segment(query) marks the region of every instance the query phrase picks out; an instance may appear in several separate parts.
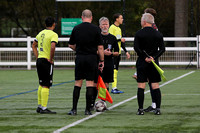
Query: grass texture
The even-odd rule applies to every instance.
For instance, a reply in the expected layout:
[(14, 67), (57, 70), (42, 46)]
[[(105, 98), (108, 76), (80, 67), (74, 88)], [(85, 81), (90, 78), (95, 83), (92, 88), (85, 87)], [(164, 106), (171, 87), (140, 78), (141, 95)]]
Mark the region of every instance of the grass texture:
[[(161, 115), (157, 116), (152, 113), (147, 113), (143, 116), (135, 115), (138, 108), (137, 99), (132, 100), (124, 103), (119, 106), (81, 123), (75, 126), (63, 131), (63, 133), (146, 133), (144, 132), (153, 133), (153, 132), (160, 133), (196, 133), (200, 132), (200, 70), (189, 70), (165, 69), (165, 75), (168, 81), (178, 77), (191, 71), (196, 71), (189, 75), (161, 87), (162, 96)], [(54, 85), (50, 90), (48, 108), (58, 113), (54, 115), (46, 114), (36, 114), (37, 102), (37, 94), (38, 82), (36, 70), (0, 70), (0, 133), (36, 133), (40, 132), (45, 133), (51, 133), (58, 129), (84, 118), (85, 118), (84, 112), (86, 104), (85, 101), (85, 95), (86, 89), (84, 81), (79, 100), (77, 116), (70, 116), (66, 114), (72, 108), (72, 95), (74, 83), (74, 69), (63, 69), (65, 70), (55, 69), (54, 72)], [(122, 94), (111, 94), (113, 100), (113, 104), (107, 103), (107, 106), (110, 107), (118, 103), (134, 96), (137, 94), (137, 82), (131, 77), (135, 70), (127, 68), (126, 69), (120, 68), (118, 75), (118, 89), (126, 92)], [(151, 97), (149, 92), (145, 96), (144, 108), (151, 105)], [(149, 90), (148, 86), (147, 84), (145, 92)], [(160, 85), (164, 83), (165, 82), (161, 82)]]

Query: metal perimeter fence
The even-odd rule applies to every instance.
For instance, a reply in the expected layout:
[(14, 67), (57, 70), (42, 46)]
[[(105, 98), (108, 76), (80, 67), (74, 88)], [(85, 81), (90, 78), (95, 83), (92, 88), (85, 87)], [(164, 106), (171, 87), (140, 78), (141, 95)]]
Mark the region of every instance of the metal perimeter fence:
[[(32, 66), (36, 66), (36, 60), (33, 53), (31, 46), (32, 42), (33, 42), (34, 38), (28, 37), (26, 38), (0, 38), (0, 67), (11, 67), (9, 66), (15, 67), (26, 66), (28, 70), (30, 70)], [(199, 44), (200, 46), (200, 37), (199, 35), (195, 37), (164, 37), (164, 41), (181, 41), (192, 42), (196, 44), (195, 47), (166, 47), (166, 52), (159, 58), (160, 62), (160, 65), (195, 65), (198, 69), (200, 64), (199, 60), (200, 58), (199, 53), (200, 49)], [(75, 62), (75, 52), (70, 49), (71, 48), (65, 47), (57, 47), (56, 49), (55, 56), (55, 60), (54, 65), (57, 66), (73, 66), (75, 65), (74, 60)], [(133, 48), (134, 47), (127, 47), (127, 49), (132, 57), (130, 59), (126, 59), (126, 56), (124, 52), (122, 52), (120, 65), (127, 66), (134, 66), (136, 63), (137, 55)], [(26, 43), (26, 47), (1, 47), (1, 43), (6, 43), (4, 42), (9, 43), (17, 42), (18, 44), (22, 43)], [(125, 38), (127, 43), (132, 43), (133, 45), (134, 38), (135, 37), (127, 37)], [(67, 43), (69, 40), (69, 38), (59, 38), (59, 43)]]

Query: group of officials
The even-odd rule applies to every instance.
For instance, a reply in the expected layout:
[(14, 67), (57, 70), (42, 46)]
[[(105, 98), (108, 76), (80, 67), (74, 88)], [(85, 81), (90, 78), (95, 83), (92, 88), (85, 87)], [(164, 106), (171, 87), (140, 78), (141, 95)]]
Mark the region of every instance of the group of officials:
[[(121, 52), (121, 46), (126, 54), (127, 58), (130, 58), (130, 55), (127, 51), (124, 45), (125, 39), (122, 37), (119, 25), (123, 23), (123, 17), (120, 13), (113, 16), (114, 20), (114, 24), (110, 26), (108, 18), (104, 17), (99, 19), (99, 27), (91, 23), (93, 18), (90, 10), (87, 9), (82, 12), (82, 23), (74, 27), (69, 42), (69, 47), (76, 52), (75, 67), (75, 83), (73, 93), (72, 109), (69, 111), (68, 115), (77, 115), (77, 106), (83, 81), (86, 78), (86, 102), (85, 115), (92, 115), (91, 110), (93, 108), (97, 93), (96, 88), (96, 83), (98, 75), (101, 75), (105, 83), (108, 90), (109, 90), (109, 83), (113, 82), (111, 93), (116, 94), (122, 93), (124, 92), (117, 89), (117, 75)], [(154, 21), (154, 17), (149, 13), (144, 13), (141, 18), (141, 23), (142, 29), (135, 33), (134, 48), (138, 55), (137, 64), (136, 62), (137, 73), (138, 91), (137, 96), (139, 108), (136, 115), (143, 115), (144, 113), (143, 105), (144, 101), (144, 96), (145, 82), (150, 82), (154, 93), (153, 97), (156, 104), (156, 108), (154, 112), (156, 115), (160, 115), (161, 95), (159, 87), (159, 83), (161, 79), (159, 74), (153, 66), (150, 60), (154, 60), (158, 65), (158, 59), (165, 50), (162, 33), (152, 28)], [(53, 31), (55, 27), (55, 20), (51, 17), (47, 17), (45, 20), (46, 28), (37, 35), (32, 45), (33, 52), (37, 59), (36, 64), (39, 81), (38, 94), (38, 106), (36, 110), (37, 113), (46, 114), (55, 114), (56, 112), (49, 110), (47, 107), (49, 92), (50, 87), (52, 83), (53, 70), (55, 47), (58, 42), (58, 35)]]

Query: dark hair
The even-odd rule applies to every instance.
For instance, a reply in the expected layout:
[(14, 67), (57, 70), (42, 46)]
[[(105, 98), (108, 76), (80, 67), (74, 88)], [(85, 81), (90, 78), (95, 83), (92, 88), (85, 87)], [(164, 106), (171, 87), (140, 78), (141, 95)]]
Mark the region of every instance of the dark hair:
[(155, 17), (156, 17), (157, 13), (155, 9), (151, 8), (146, 8), (144, 11), (144, 13), (149, 13)]
[(50, 16), (45, 19), (45, 23), (46, 27), (53, 27), (51, 26), (55, 23), (55, 19), (52, 17)]
[(117, 18), (120, 18), (118, 17), (122, 14), (119, 13), (117, 13), (113, 15), (113, 22), (115, 22)]

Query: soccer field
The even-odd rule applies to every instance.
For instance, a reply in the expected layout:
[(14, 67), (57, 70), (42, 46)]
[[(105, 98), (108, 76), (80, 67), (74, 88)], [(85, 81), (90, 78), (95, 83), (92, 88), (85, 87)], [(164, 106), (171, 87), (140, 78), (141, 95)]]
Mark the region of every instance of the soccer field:
[[(54, 69), (54, 84), (50, 91), (50, 95), (49, 99), (48, 108), (58, 113), (56, 114), (36, 114), (37, 100), (37, 92), (38, 82), (37, 75), (35, 70), (27, 71), (29, 70), (0, 70), (0, 133), (35, 133), (39, 132), (44, 133), (52, 133), (61, 130), (65, 133), (135, 133), (158, 132), (162, 133), (191, 132), (197, 133), (200, 132), (200, 70), (189, 70), (165, 69), (165, 75), (168, 81), (160, 83), (162, 95), (161, 115), (157, 116), (152, 113), (146, 113), (142, 116), (135, 115), (138, 108), (136, 95), (137, 91), (137, 82), (131, 77), (135, 70), (131, 69), (127, 69), (120, 68), (118, 75), (118, 88), (126, 93), (122, 94), (111, 94), (114, 104), (106, 103), (110, 110), (103, 113), (96, 113), (94, 110), (92, 116), (84, 116), (85, 104), (85, 84), (83, 85), (78, 105), (77, 116), (72, 116), (66, 115), (72, 106), (72, 95), (74, 83), (74, 69), (68, 69), (62, 70)], [(151, 99), (148, 87), (146, 85), (146, 90), (144, 107), (151, 105)]]

